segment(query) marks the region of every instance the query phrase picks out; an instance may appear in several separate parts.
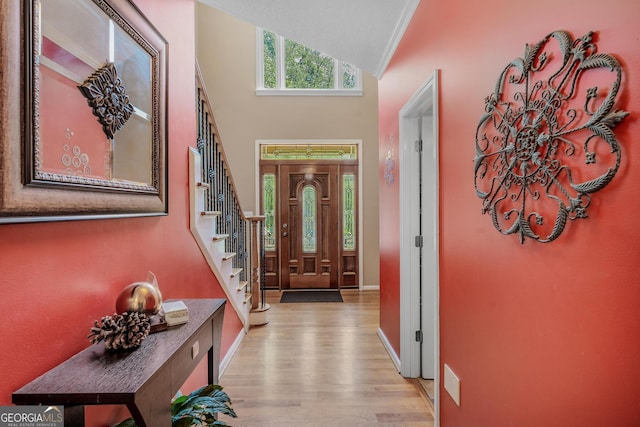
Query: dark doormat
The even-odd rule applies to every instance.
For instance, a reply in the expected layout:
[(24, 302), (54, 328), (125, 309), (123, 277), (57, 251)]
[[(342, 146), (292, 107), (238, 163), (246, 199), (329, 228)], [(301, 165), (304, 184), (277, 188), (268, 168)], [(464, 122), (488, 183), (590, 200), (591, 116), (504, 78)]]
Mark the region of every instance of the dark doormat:
[(280, 303), (294, 303), (317, 302), (344, 302), (339, 291), (302, 291), (283, 291), (281, 298)]

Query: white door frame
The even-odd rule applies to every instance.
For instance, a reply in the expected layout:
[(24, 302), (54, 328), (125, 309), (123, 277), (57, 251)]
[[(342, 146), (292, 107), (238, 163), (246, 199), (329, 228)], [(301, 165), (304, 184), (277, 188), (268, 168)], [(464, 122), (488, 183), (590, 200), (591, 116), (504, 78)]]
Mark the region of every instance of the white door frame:
[[(399, 112), (400, 210), (400, 359), (401, 375), (412, 378), (421, 377), (421, 363), (433, 363), (435, 406), (435, 426), (439, 426), (439, 365), (439, 268), (438, 255), (439, 251), (438, 152), (438, 70), (435, 70)], [(418, 220), (418, 205), (416, 195), (420, 191), (418, 182), (414, 177), (418, 175), (418, 158), (414, 143), (419, 137), (419, 130), (423, 120), (429, 121), (422, 128), (428, 130), (422, 137), (423, 141), (422, 158), (422, 224)], [(416, 246), (415, 238), (419, 233), (422, 225), (423, 247), (422, 267), (422, 309), (420, 302), (419, 250)], [(420, 329), (423, 333), (423, 345), (416, 340), (416, 333)], [(433, 353), (421, 356), (421, 348)]]

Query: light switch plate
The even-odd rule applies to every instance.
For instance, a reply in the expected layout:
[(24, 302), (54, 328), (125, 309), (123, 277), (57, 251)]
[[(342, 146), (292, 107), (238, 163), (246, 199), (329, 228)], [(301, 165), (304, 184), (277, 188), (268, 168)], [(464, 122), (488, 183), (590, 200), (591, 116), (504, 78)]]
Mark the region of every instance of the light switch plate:
[(444, 364), (444, 387), (445, 389), (456, 404), (456, 405), (460, 406), (460, 381), (459, 379), (447, 364)]

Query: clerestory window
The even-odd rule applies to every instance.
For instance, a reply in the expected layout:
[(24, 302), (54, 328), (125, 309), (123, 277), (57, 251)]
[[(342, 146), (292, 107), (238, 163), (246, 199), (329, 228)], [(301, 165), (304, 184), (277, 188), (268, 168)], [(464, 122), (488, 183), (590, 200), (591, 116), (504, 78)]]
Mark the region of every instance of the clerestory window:
[(362, 96), (362, 71), (356, 67), (269, 31), (257, 28), (257, 94), (262, 95), (331, 95)]

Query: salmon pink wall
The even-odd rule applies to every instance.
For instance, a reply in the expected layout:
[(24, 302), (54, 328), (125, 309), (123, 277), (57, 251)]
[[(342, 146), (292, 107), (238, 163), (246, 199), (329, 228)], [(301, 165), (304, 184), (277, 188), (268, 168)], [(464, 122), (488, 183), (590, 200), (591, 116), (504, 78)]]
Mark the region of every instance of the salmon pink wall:
[[(640, 186), (640, 61), (640, 3), (623, 0), (573, 2), (549, 0), (527, 3), (503, 0), (488, 0), (483, 2), (422, 0), (410, 25), (379, 86), (381, 270), (381, 329), (399, 353), (398, 185), (387, 185), (383, 178), (384, 161), (390, 144), (388, 135), (398, 135), (398, 111), (436, 68), (440, 70), (439, 130), (440, 270), (440, 361), (449, 365), (461, 380), (461, 404), (459, 408), (441, 388), (441, 423), (442, 427), (604, 426), (640, 426), (640, 269), (640, 225), (637, 220)], [(489, 216), (481, 214), (482, 201), (475, 195), (473, 165), (476, 127), (484, 110), (484, 100), (493, 90), (499, 74), (512, 59), (523, 55), (525, 43), (534, 44), (554, 30), (565, 30), (579, 38), (593, 29), (598, 51), (619, 57), (625, 74), (616, 108), (632, 113), (615, 131), (624, 153), (619, 172), (608, 186), (593, 196), (587, 220), (571, 221), (559, 239), (546, 245), (528, 239), (522, 246), (515, 235), (503, 236), (494, 229)]]
[[(132, 282), (145, 279), (149, 270), (156, 273), (164, 298), (223, 298), (223, 293), (189, 231), (188, 147), (196, 141), (194, 86), (195, 45), (194, 40), (194, 0), (135, 0), (136, 4), (169, 42), (169, 79), (168, 102), (169, 215), (160, 217), (23, 224), (0, 225), (0, 405), (10, 405), (11, 393), (88, 345), (87, 334), (93, 321), (114, 312), (115, 298), (123, 287)], [(242, 328), (232, 308), (228, 305), (225, 316), (221, 357), (225, 355)], [(88, 425), (103, 426), (116, 422), (121, 415), (116, 409), (104, 411), (87, 411)], [(191, 383), (203, 383), (207, 377), (200, 369)]]
[(399, 355), (400, 341), (399, 325), (400, 311), (399, 301), (400, 297), (399, 277), (400, 273), (399, 218), (399, 200), (398, 183), (399, 179), (398, 160), (398, 122), (396, 118), (395, 125), (384, 122), (379, 122), (379, 174), (381, 178), (379, 186), (380, 207), (380, 243), (380, 328), (389, 342)]

